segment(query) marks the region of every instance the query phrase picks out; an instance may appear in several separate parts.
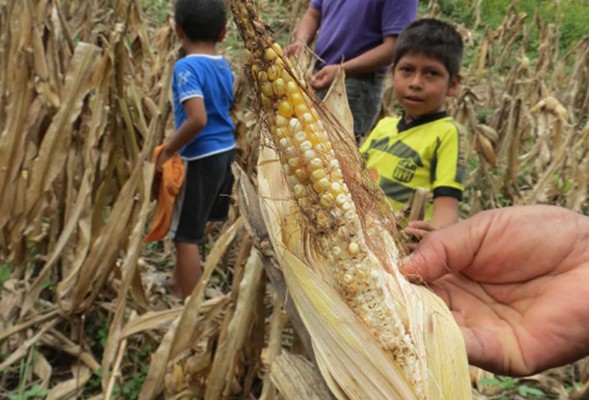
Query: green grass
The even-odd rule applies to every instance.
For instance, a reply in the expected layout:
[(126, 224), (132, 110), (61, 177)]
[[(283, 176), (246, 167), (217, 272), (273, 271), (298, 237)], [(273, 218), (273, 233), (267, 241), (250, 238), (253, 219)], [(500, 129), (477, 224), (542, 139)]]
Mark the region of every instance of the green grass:
[(167, 19), (170, 14), (171, 16), (173, 1), (171, 0), (141, 0), (142, 9), (144, 13), (148, 16), (154, 21), (159, 24), (163, 24)]
[[(589, 28), (587, 22), (589, 18), (589, 0), (562, 0), (559, 4), (553, 0), (483, 0), (481, 4), (481, 17), (483, 25), (487, 25), (492, 28), (497, 28), (503, 21), (507, 9), (511, 4), (515, 5), (516, 9), (527, 14), (526, 26), (530, 29), (532, 40), (537, 38), (537, 33), (533, 23), (533, 18), (536, 11), (543, 23), (553, 23), (559, 25), (561, 50), (565, 52), (583, 38), (589, 34)], [(440, 0), (440, 7), (441, 13), (444, 18), (459, 22), (468, 27), (472, 26), (475, 17), (472, 2), (468, 0)]]

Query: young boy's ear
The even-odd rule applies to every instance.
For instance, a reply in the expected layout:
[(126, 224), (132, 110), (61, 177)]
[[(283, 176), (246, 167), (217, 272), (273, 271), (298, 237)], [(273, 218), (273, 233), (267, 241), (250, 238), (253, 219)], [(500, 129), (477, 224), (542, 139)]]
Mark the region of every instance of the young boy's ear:
[(457, 74), (455, 77), (450, 80), (447, 96), (455, 96), (458, 92), (458, 91), (460, 84), (462, 78), (460, 74)]
[(185, 34), (179, 25), (175, 24), (174, 25), (174, 29), (176, 34), (178, 38), (183, 39), (183, 38), (185, 35)]
[(226, 35), (227, 31), (227, 30), (226, 26), (224, 26), (219, 33), (219, 35), (217, 41), (219, 43), (223, 41)]

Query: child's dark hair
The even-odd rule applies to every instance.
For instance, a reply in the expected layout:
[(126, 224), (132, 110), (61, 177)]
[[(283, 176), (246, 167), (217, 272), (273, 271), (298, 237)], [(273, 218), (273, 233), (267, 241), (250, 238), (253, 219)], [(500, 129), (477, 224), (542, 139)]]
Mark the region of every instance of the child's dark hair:
[(201, 41), (208, 42), (217, 42), (219, 36), (227, 21), (227, 15), (224, 0), (176, 0), (174, 10), (174, 18), (176, 23), (192, 43)]
[(426, 18), (415, 21), (409, 25), (400, 33), (395, 44), (395, 48), (393, 58), (393, 65), (397, 64), (400, 59), (406, 54), (416, 53), (423, 54), (436, 59), (443, 63), (448, 71), (451, 79), (458, 75), (462, 59), (463, 51), (463, 41), (461, 36), (455, 28), (448, 24), (436, 19)]

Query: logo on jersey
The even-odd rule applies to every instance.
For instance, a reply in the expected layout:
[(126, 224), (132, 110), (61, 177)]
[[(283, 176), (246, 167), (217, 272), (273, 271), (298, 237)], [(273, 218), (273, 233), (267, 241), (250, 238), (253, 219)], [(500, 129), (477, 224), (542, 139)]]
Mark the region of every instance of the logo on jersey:
[(393, 178), (399, 182), (404, 183), (409, 183), (413, 179), (416, 170), (418, 166), (412, 158), (407, 158), (400, 160), (398, 164), (393, 172)]
[(179, 86), (183, 86), (183, 85), (187, 84), (191, 76), (191, 72), (189, 71), (183, 71), (179, 73), (178, 78), (178, 82)]

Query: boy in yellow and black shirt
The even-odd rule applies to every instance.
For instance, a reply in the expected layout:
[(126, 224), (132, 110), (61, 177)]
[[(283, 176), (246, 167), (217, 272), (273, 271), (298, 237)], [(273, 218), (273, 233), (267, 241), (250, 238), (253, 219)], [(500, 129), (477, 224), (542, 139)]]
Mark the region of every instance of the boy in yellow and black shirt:
[(420, 238), (429, 231), (449, 225), (458, 220), (458, 207), (461, 200), (466, 169), (464, 150), (464, 140), (453, 120), (445, 111), (445, 97), (455, 95), (460, 81), (459, 71), (463, 52), (462, 36), (451, 26), (436, 19), (422, 19), (411, 24), (398, 36), (393, 61), (393, 90), (404, 111), (400, 117), (385, 117), (377, 125), (360, 148), (368, 168), (392, 203), (396, 212), (400, 211), (410, 200), (414, 189), (421, 186), (433, 192), (433, 203), (426, 206), (425, 222), (411, 223), (405, 231), (409, 234)]

